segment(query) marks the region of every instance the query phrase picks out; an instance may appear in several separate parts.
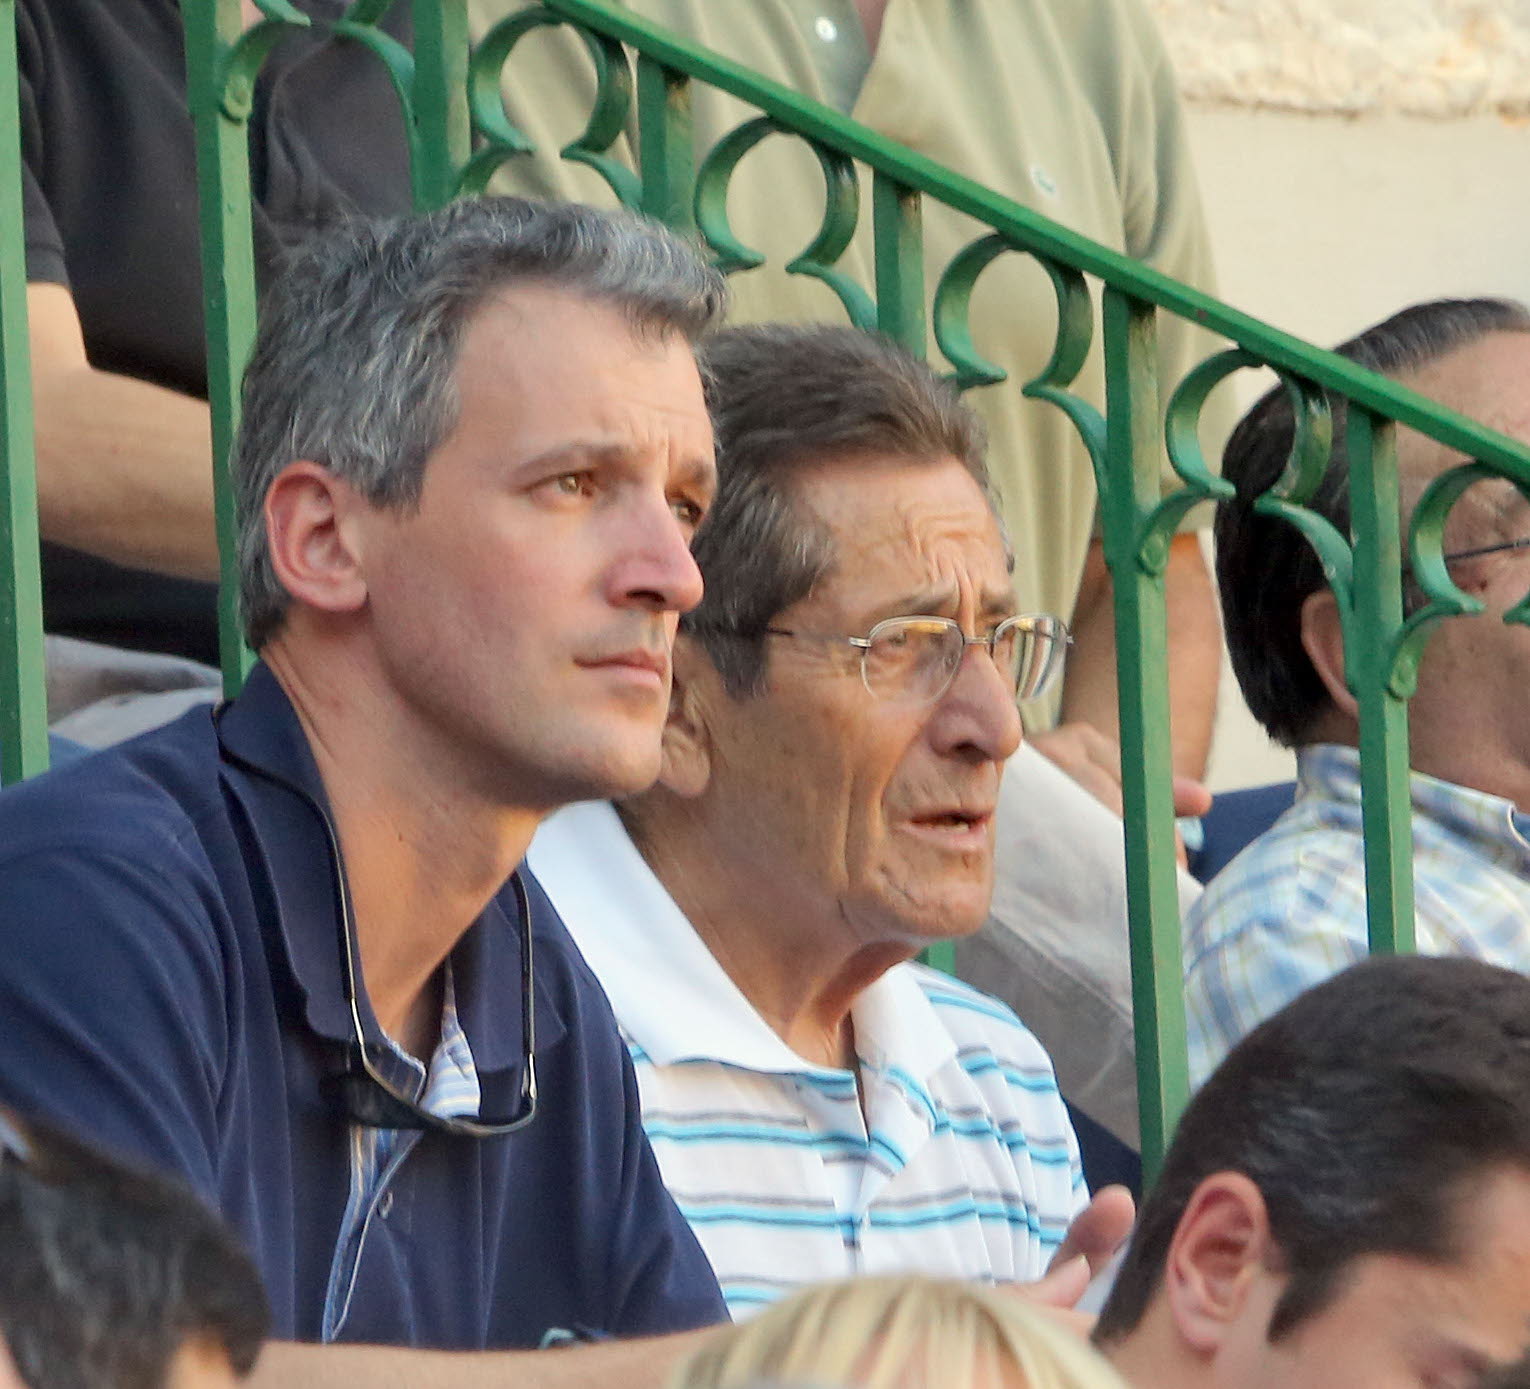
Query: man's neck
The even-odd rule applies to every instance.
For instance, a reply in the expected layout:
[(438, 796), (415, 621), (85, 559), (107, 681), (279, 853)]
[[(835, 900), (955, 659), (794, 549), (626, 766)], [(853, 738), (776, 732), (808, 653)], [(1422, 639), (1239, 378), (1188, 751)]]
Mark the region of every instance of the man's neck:
[(1189, 1353), (1170, 1318), (1165, 1317), (1161, 1301), (1154, 1301), (1134, 1329), (1117, 1341), (1100, 1348), (1130, 1389), (1216, 1389), (1215, 1378), (1208, 1360)]
[[(412, 744), (384, 701), (369, 699), (369, 673), (348, 669), (343, 652), (294, 659), (280, 637), (262, 654), (294, 707), (318, 767), (342, 849), (367, 996), (381, 1026), (395, 1041), (416, 1055), (428, 1055), (439, 1029), (439, 967), (522, 859), (540, 814), (498, 806), (474, 795), (467, 779), (453, 776), (450, 762)], [(307, 678), (312, 669), (324, 672), (321, 681)]]
[(645, 860), (725, 972), (775, 1033), (797, 1054), (813, 1064), (854, 1070), (855, 1051), (850, 1012), (857, 997), (887, 969), (909, 957), (909, 950), (888, 946), (866, 949), (846, 940), (834, 907), (809, 892), (797, 892), (779, 868), (758, 858), (744, 859), (709, 836), (699, 804), (657, 790), (644, 797), (641, 814), (623, 813), (623, 821)]

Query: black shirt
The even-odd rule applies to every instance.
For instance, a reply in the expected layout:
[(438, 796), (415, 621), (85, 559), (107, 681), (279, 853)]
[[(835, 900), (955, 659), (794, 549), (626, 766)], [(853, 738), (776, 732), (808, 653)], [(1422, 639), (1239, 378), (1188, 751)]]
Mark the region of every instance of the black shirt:
[[(28, 278), (66, 284), (74, 295), (91, 364), (202, 397), (206, 389), (194, 135), (186, 105), (181, 15), (175, 0), (20, 0), (17, 4)], [(410, 200), (407, 149), (399, 103), (381, 61), (359, 43), (332, 38), (324, 26), (341, 15), (345, 0), (300, 0), (316, 26), (282, 40), (261, 71), (250, 128), (257, 279), (264, 283), (285, 246), (346, 215), (406, 212)], [(216, 662), (215, 587), (128, 569), (52, 544), (44, 546), (44, 603), (48, 631)], [(395, 3), (383, 27), (407, 44), (411, 39), (408, 3)]]

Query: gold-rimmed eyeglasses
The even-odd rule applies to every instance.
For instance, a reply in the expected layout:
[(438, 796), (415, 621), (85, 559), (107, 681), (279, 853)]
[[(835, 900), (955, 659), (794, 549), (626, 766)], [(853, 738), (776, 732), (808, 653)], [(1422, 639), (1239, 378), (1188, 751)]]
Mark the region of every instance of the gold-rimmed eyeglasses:
[(929, 615), (896, 616), (876, 623), (864, 637), (823, 634), (772, 626), (764, 628), (766, 634), (780, 637), (846, 643), (859, 650), (862, 681), (869, 693), (879, 699), (913, 698), (925, 703), (939, 700), (953, 683), (968, 646), (984, 646), (1020, 702), (1036, 699), (1051, 688), (1060, 672), (1071, 636), (1063, 619), (1049, 614), (1021, 614), (1004, 619), (985, 634), (968, 636), (954, 618)]

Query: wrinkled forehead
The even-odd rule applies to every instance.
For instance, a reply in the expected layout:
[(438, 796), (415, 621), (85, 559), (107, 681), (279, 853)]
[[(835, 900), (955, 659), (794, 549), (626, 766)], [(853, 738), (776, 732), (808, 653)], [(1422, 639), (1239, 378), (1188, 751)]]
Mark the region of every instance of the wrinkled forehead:
[(983, 599), (1011, 599), (1013, 558), (1001, 521), (987, 492), (956, 458), (871, 458), (832, 460), (799, 473), (794, 503), (821, 529), (829, 544), (830, 564), (825, 579), (841, 586), (879, 586), (894, 580), (900, 589), (969, 588)]

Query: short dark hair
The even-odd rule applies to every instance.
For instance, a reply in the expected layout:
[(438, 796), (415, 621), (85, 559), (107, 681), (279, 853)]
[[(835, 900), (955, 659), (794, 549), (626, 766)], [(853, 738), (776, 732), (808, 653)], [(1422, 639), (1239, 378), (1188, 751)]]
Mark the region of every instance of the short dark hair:
[(775, 323), (723, 330), (705, 342), (700, 355), (717, 441), (719, 477), (717, 498), (695, 541), (695, 555), (706, 585), (703, 601), (681, 619), (681, 628), (699, 641), (735, 698), (758, 693), (765, 669), (764, 630), (775, 615), (807, 595), (829, 571), (835, 559), (828, 534), (793, 499), (797, 473), (828, 460), (896, 458), (918, 463), (953, 456), (971, 473), (998, 516), (986, 459), (986, 434), (981, 420), (950, 384), (889, 338), (840, 325)]
[(438, 211), (386, 220), (362, 221), (310, 239), (284, 263), (262, 305), (259, 330), (243, 383), (243, 417), (231, 464), (236, 499), (241, 615), (248, 643), (257, 649), (279, 628), (288, 600), (271, 564), (262, 509), (272, 481), (295, 458), (319, 461), (377, 506), (410, 507), (418, 501), (427, 459), (456, 423), (455, 371), (463, 333), (469, 320), (496, 292), (517, 284), (543, 285), (619, 309), (639, 335), (679, 334), (692, 342), (723, 317), (727, 287), (688, 243), (646, 217), (571, 204), (496, 197), (458, 201)]
[(222, 1347), (236, 1373), (245, 1375), (253, 1365), (268, 1324), (267, 1300), (253, 1263), (232, 1235), (188, 1190), (163, 1177), (137, 1171), (44, 1124), (20, 1121), (0, 1109), (0, 1125), (8, 1125), (15, 1145), (0, 1141), (0, 1332), (28, 1389), (163, 1389), (174, 1356), (187, 1341), (204, 1340)]
[[(1253, 503), (1275, 483), (1285, 469), (1294, 438), (1293, 406), (1284, 385), (1265, 394), (1240, 421), (1223, 452), (1223, 476), (1236, 487), (1236, 497), (1219, 505), (1214, 525), (1216, 564), (1226, 639), (1233, 669), (1250, 710), (1274, 740), (1288, 747), (1309, 740), (1313, 726), (1329, 705), (1328, 693), (1301, 644), (1302, 603), (1327, 583), (1315, 551), (1289, 522), (1257, 512)], [(1530, 332), (1530, 310), (1512, 300), (1484, 299), (1435, 300), (1414, 305), (1371, 327), (1333, 350), (1359, 365), (1392, 377), (1412, 372), (1493, 332)], [(1334, 437), (1328, 469), (1315, 493), (1304, 505), (1348, 536), (1351, 522), (1344, 397), (1329, 394)]]
[(1176, 1229), (1196, 1188), (1215, 1172), (1240, 1172), (1258, 1187), (1268, 1212), (1271, 1234), (1288, 1277), (1266, 1333), (1275, 1342), (1328, 1303), (1350, 1261), (1365, 1254), (1392, 1253), (1440, 1263), (1461, 1258), (1459, 1208), (1485, 1174), (1508, 1167), (1530, 1172), (1530, 979), (1517, 972), (1463, 958), (1402, 956), (1369, 958), (1301, 995), (1238, 1042), (1186, 1108), (1095, 1331), (1099, 1343), (1113, 1342), (1136, 1328), (1159, 1285)]

